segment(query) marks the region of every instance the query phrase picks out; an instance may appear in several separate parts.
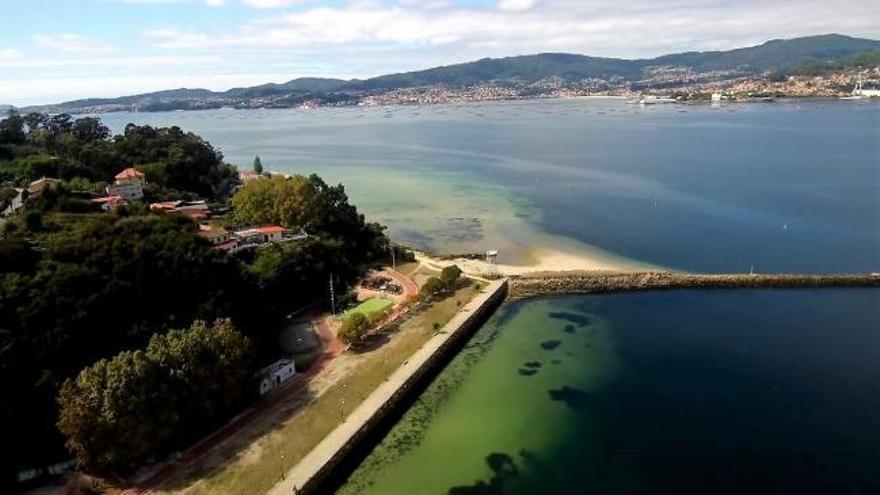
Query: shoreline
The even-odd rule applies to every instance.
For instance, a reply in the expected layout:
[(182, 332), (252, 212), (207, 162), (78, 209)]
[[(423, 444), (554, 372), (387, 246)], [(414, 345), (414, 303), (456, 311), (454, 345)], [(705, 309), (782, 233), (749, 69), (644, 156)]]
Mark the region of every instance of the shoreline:
[[(255, 111), (274, 110), (318, 110), (322, 109), (357, 108), (425, 107), (452, 106), (472, 104), (549, 101), (607, 100), (630, 101), (634, 102), (644, 95), (573, 95), (563, 96), (508, 98), (494, 98), (428, 103), (411, 103), (401, 102), (366, 105), (362, 104), (299, 106), (262, 106), (250, 107), (222, 106), (199, 108), (187, 108), (167, 110), (140, 110), (125, 108), (83, 112), (80, 108), (69, 109), (62, 112), (77, 116), (97, 116), (118, 113), (131, 113), (154, 114), (181, 112), (197, 112), (227, 110), (251, 110)], [(853, 100), (847, 96), (815, 95), (802, 96), (792, 95), (783, 95), (776, 97), (770, 97), (772, 101), (783, 102), (808, 101), (878, 101), (878, 99), (867, 97)], [(683, 100), (669, 103), (683, 105), (739, 104), (765, 103), (764, 99), (759, 97), (752, 97), (719, 101), (707, 99), (697, 99)], [(19, 111), (49, 111), (54, 104), (48, 105), (33, 105), (14, 107)]]
[(476, 259), (461, 257), (441, 258), (415, 250), (417, 261), (438, 271), (444, 267), (455, 264), (469, 277), (481, 279), (491, 278), (525, 276), (549, 272), (571, 272), (584, 271), (606, 273), (627, 273), (653, 271), (672, 272), (676, 271), (663, 267), (628, 259), (596, 249), (585, 250), (581, 249), (569, 250), (542, 245), (529, 248), (519, 263), (490, 263), (484, 259)]

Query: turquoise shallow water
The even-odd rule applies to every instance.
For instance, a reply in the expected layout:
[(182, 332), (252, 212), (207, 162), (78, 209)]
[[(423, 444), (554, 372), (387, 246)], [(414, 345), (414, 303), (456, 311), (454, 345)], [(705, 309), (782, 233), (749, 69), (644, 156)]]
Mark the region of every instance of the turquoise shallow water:
[(598, 249), (651, 264), (698, 271), (826, 271), (880, 271), (880, 101), (820, 101), (714, 106), (659, 105), (642, 107), (615, 100), (562, 100), (556, 101), (502, 102), (447, 106), (318, 109), (314, 110), (222, 110), (144, 114), (113, 113), (103, 117), (117, 131), (129, 122), (177, 125), (205, 136), (232, 162), (248, 168), (257, 153), (268, 168), (285, 172), (318, 173), (332, 181), (343, 181), (355, 201), (369, 216), (388, 225), (393, 238), (424, 248), (456, 252), (500, 248), (502, 262), (518, 262), (536, 245), (566, 246), (570, 251)]
[(868, 290), (754, 291), (681, 292), (552, 298), (509, 304), (479, 332), (354, 473), (339, 493), (411, 494), (460, 493), (877, 493), (880, 477), (880, 292)]
[[(352, 476), (340, 492), (388, 494), (481, 493), (735, 494), (750, 493), (880, 493), (880, 293), (868, 290), (681, 292), (544, 299), (507, 305), (474, 338)], [(341, 181), (362, 211), (389, 226), (391, 237), (418, 247), (453, 252), (501, 249), (501, 262), (522, 261), (534, 246), (565, 246), (567, 251), (604, 252), (656, 265), (698, 271), (880, 272), (880, 102), (820, 101), (757, 104), (637, 107), (618, 101), (576, 100), (484, 103), (451, 106), (110, 114), (104, 120), (118, 131), (128, 122), (177, 125), (205, 136), (232, 162), (246, 168), (257, 153), (269, 169), (292, 173), (318, 173), (331, 181)]]

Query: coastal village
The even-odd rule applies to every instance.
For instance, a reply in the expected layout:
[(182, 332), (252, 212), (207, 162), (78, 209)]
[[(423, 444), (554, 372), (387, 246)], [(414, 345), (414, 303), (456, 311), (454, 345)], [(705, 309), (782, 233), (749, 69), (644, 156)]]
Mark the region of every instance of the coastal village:
[[(302, 308), (291, 313), (279, 334), (277, 360), (261, 365), (254, 379), (254, 393), (261, 397), (251, 408), (219, 429), (173, 462), (151, 465), (130, 480), (142, 489), (161, 487), (171, 480), (189, 476), (190, 469), (201, 468), (212, 459), (204, 454), (234, 442), (247, 441), (252, 431), (277, 422), (279, 413), (299, 404), (305, 394), (321, 395), (320, 403), (335, 404), (334, 395), (342, 393), (338, 414), (322, 413), (320, 404), (302, 409), (292, 427), (259, 441), (270, 441), (302, 435), (303, 429), (296, 424), (314, 420), (313, 414), (325, 414), (317, 428), (309, 428), (310, 441), (316, 445), (323, 435), (352, 413), (354, 407), (382, 381), (381, 375), (363, 374), (369, 370), (381, 370), (386, 379), (395, 369), (413, 358), (412, 353), (437, 334), (468, 302), (482, 293), (483, 282), (460, 276), (461, 272), (450, 263), (417, 262), (402, 251), (398, 256), (401, 265), (374, 268), (357, 284), (352, 294), (334, 294), (331, 280), (329, 293), (331, 312)], [(198, 227), (198, 235), (216, 251), (235, 256), (309, 240), (310, 234), (302, 229), (288, 229), (278, 225), (236, 225), (227, 219), (228, 206), (192, 198), (145, 202), (150, 184), (146, 173), (137, 166), (129, 166), (116, 173), (113, 182), (104, 187), (103, 194), (64, 190), (63, 194), (71, 194), (92, 205), (92, 215), (114, 215), (128, 208), (144, 208), (151, 215), (178, 215), (192, 220)], [(12, 188), (16, 193), (2, 212), (4, 217), (15, 218), (38, 205), (47, 196), (61, 193), (67, 182), (57, 177), (42, 177), (21, 188)], [(18, 472), (18, 482), (27, 484), (46, 476), (55, 476), (68, 472), (73, 466), (73, 461)], [(271, 179), (290, 180), (283, 174), (247, 170), (238, 172), (239, 188), (251, 183)], [(75, 485), (88, 486), (106, 481), (87, 477), (70, 481)], [(290, 461), (307, 454), (310, 448), (300, 446), (291, 451)], [(361, 350), (389, 338), (394, 338), (368, 354)], [(262, 478), (259, 483), (267, 483), (272, 478)]]

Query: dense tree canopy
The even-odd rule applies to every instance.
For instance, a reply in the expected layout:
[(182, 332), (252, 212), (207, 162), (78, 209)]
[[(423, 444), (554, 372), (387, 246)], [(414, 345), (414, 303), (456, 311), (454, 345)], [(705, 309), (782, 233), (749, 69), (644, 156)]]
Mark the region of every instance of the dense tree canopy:
[(278, 176), (248, 182), (232, 198), (236, 219), (243, 224), (275, 224), (294, 229), (303, 229), (309, 234), (328, 239), (344, 240), (342, 255), (352, 260), (371, 260), (387, 254), (389, 247), (388, 241), (383, 232), (383, 227), (375, 223), (367, 223), (355, 206), (350, 203), (342, 185), (330, 186), (316, 175), (308, 176), (296, 175), (289, 178)]
[[(60, 383), (86, 365), (124, 350), (144, 345), (153, 334), (200, 319), (231, 316), (246, 329), (274, 328), (270, 316), (260, 311), (256, 288), (237, 260), (215, 250), (197, 235), (196, 225), (184, 217), (145, 214), (133, 216), (108, 215), (84, 217), (64, 226), (57, 220), (0, 240), (0, 379), (4, 385), (0, 394), (12, 404), (0, 412), (6, 440), (16, 449), (19, 462), (60, 455), (61, 442), (54, 425), (53, 398)], [(255, 340), (272, 341), (272, 336), (256, 335)]]
[(212, 326), (200, 320), (185, 330), (173, 330), (165, 334), (153, 336), (145, 351), (125, 351), (108, 360), (103, 359), (81, 371), (76, 378), (65, 381), (59, 396), (60, 412), (59, 427), (67, 437), (67, 445), (81, 465), (99, 469), (130, 469), (173, 448), (183, 445), (216, 424), (241, 405), (252, 384), (252, 352), (249, 340), (236, 331), (229, 320), (217, 320)]
[[(331, 277), (340, 293), (376, 261), (387, 257), (389, 246), (381, 226), (366, 222), (349, 201), (342, 186), (328, 186), (319, 177), (267, 178), (248, 183), (236, 197), (234, 221), (245, 224), (276, 223), (307, 230), (309, 238), (231, 254), (219, 251), (199, 235), (199, 225), (184, 216), (155, 214), (136, 202), (109, 214), (90, 213), (89, 192), (99, 192), (124, 167), (135, 165), (148, 175), (148, 200), (191, 196), (220, 200), (237, 185), (235, 172), (209, 143), (176, 127), (127, 126), (123, 134), (113, 137), (98, 119), (14, 113), (0, 121), (0, 182), (3, 201), (34, 179), (45, 176), (62, 178), (62, 183), (29, 200), (26, 212), (5, 219), (0, 229), (0, 384), (0, 436), (16, 458), (0, 472), (0, 484), (16, 469), (50, 464), (68, 458), (64, 444), (88, 467), (123, 469), (177, 447), (241, 409), (236, 390), (255, 370), (250, 358), (220, 351), (235, 343), (215, 339), (221, 328), (195, 325), (184, 333), (168, 329), (188, 327), (198, 320), (228, 319), (247, 339), (258, 361), (277, 360), (278, 331), (286, 313), (316, 302), (326, 302)], [(235, 371), (216, 355), (235, 361)], [(155, 418), (142, 418), (143, 411), (157, 411)], [(133, 397), (128, 406), (120, 398), (127, 394)], [(65, 409), (60, 424), (59, 404)], [(171, 369), (176, 379), (166, 378)]]
[(197, 135), (183, 131), (178, 127), (158, 128), (128, 124), (121, 135), (111, 136), (110, 130), (96, 117), (73, 118), (68, 114), (50, 115), (31, 113), (23, 116), (11, 111), (8, 117), (0, 121), (0, 184), (7, 181), (21, 186), (41, 177), (54, 177), (70, 181), (77, 179), (91, 182), (110, 183), (118, 172), (130, 166), (136, 166), (146, 172), (148, 182), (153, 186), (147, 191), (154, 194), (157, 200), (188, 193), (211, 199), (218, 198), (228, 194), (237, 182), (237, 175), (233, 167), (223, 162), (222, 154)]

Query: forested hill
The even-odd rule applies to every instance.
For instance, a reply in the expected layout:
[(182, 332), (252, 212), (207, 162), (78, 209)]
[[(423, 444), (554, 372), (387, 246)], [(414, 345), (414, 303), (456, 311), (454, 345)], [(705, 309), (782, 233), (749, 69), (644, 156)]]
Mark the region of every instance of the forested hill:
[(833, 34), (784, 40), (772, 40), (761, 45), (727, 51), (691, 52), (663, 56), (651, 59), (628, 60), (559, 53), (551, 53), (482, 60), (420, 71), (383, 76), (352, 84), (359, 87), (371, 89), (383, 88), (390, 89), (437, 84), (460, 85), (492, 81), (517, 79), (529, 82), (555, 77), (570, 81), (592, 78), (609, 79), (615, 77), (631, 80), (642, 78), (644, 68), (658, 66), (681, 66), (699, 71), (718, 70), (752, 72), (771, 70), (783, 71), (797, 65), (813, 63), (842, 62), (864, 53), (880, 50), (880, 41), (855, 38)]
[(364, 80), (345, 80), (317, 78), (299, 78), (280, 84), (271, 83), (253, 87), (235, 88), (222, 92), (184, 88), (116, 98), (78, 100), (54, 105), (31, 107), (23, 110), (73, 113), (95, 111), (132, 110), (149, 111), (213, 108), (225, 106), (248, 107), (290, 107), (312, 99), (324, 104), (353, 103), (362, 95), (409, 88), (431, 86), (457, 87), (490, 84), (515, 85), (555, 79), (570, 83), (594, 79), (622, 86), (639, 81), (642, 87), (650, 87), (651, 82), (645, 83), (652, 68), (673, 67), (686, 69), (702, 76), (704, 80), (758, 74), (765, 72), (795, 72), (844, 64), (859, 65), (862, 60), (880, 60), (880, 41), (831, 34), (783, 40), (774, 40), (755, 46), (725, 51), (691, 52), (666, 55), (650, 59), (629, 59), (607, 58), (565, 53), (547, 53), (481, 60), (411, 72), (391, 74)]

